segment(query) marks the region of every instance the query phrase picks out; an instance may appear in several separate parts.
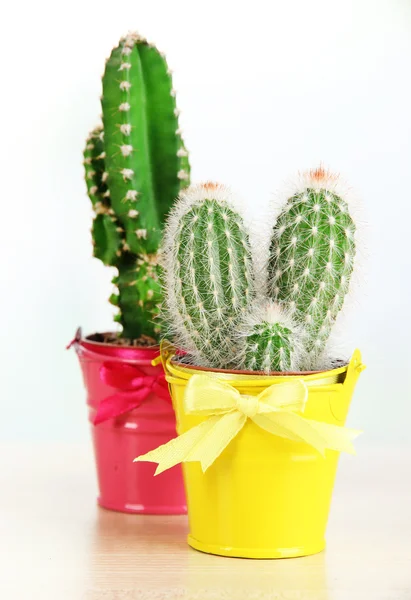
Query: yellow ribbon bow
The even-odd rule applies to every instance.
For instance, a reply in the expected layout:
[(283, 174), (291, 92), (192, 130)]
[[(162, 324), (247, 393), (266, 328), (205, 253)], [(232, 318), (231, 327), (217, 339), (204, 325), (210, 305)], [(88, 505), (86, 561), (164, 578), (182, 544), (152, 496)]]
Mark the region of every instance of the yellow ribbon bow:
[(209, 416), (209, 418), (171, 441), (133, 460), (158, 463), (156, 475), (182, 462), (199, 461), (204, 472), (208, 469), (244, 426), (249, 417), (256, 425), (272, 434), (298, 442), (306, 442), (323, 455), (326, 449), (355, 454), (351, 441), (359, 435), (360, 431), (308, 419), (298, 414), (304, 410), (308, 395), (308, 390), (304, 380), (296, 379), (272, 385), (256, 396), (243, 395), (233, 386), (204, 374), (196, 374), (191, 377), (187, 385), (184, 398), (184, 409), (189, 415)]

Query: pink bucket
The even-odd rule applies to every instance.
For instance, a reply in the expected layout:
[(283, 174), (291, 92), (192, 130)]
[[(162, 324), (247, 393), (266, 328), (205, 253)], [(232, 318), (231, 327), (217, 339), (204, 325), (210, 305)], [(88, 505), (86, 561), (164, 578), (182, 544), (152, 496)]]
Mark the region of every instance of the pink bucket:
[(153, 366), (150, 362), (159, 355), (159, 349), (124, 347), (92, 341), (93, 336), (83, 339), (79, 334), (74, 342), (82, 370), (87, 396), (99, 486), (98, 504), (107, 509), (129, 513), (152, 514), (186, 514), (186, 502), (182, 474), (180, 465), (153, 478), (156, 465), (149, 463), (134, 463), (133, 459), (176, 437), (175, 417), (164, 376), (162, 365)]

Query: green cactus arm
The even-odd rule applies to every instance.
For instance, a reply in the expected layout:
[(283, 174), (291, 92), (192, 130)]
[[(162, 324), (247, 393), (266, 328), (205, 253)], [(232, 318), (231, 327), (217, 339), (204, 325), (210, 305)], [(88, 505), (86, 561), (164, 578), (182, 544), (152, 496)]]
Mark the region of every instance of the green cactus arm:
[(254, 306), (245, 317), (239, 329), (242, 343), (239, 368), (254, 371), (262, 371), (266, 373), (290, 371), (297, 370), (300, 356), (300, 333), (290, 317), (281, 310), (279, 306), (273, 303), (268, 302), (261, 305)]
[(118, 265), (119, 275), (114, 279), (120, 293), (111, 295), (110, 302), (120, 309), (116, 319), (123, 325), (122, 337), (132, 340), (141, 338), (143, 335), (148, 336), (154, 340), (158, 339), (159, 333), (159, 324), (157, 320), (161, 298), (161, 290), (159, 280), (159, 266), (155, 256), (141, 256), (136, 258), (129, 253), (123, 255)]
[(84, 155), (85, 178), (89, 197), (96, 215), (93, 221), (92, 229), (93, 249), (93, 255), (107, 265), (113, 266), (117, 263), (123, 243), (123, 229), (114, 215), (110, 205), (109, 191), (106, 182), (103, 133), (102, 126), (98, 126), (92, 131), (87, 139)]
[(102, 126), (97, 126), (89, 135), (87, 139), (83, 155), (83, 161), (87, 191), (93, 207), (97, 211), (106, 204), (106, 199), (108, 196), (108, 189), (105, 180), (105, 173), (103, 131)]
[(250, 242), (241, 218), (231, 203), (230, 193), (224, 188), (215, 184), (205, 184), (193, 187), (182, 193), (168, 220), (163, 248), (165, 269), (166, 317), (170, 331), (180, 347), (188, 352), (196, 364), (222, 368), (233, 360), (235, 353), (232, 332), (254, 296), (254, 281)]
[(93, 249), (94, 256), (102, 261), (106, 265), (115, 267), (121, 254), (122, 238), (122, 229), (114, 218), (107, 214), (99, 214), (94, 218), (92, 227)]
[(317, 356), (323, 352), (332, 327), (348, 293), (350, 280), (353, 272), (356, 251), (355, 236), (356, 226), (349, 212), (349, 206), (339, 188), (335, 177), (321, 169), (306, 174), (305, 184), (291, 197), (279, 216), (273, 232), (270, 250), (269, 267), (270, 289), (271, 297), (292, 312), (295, 320), (304, 327), (305, 349), (307, 355)]
[(126, 240), (131, 252), (151, 254), (157, 250), (161, 237), (162, 220), (183, 185), (187, 183), (189, 174), (180, 168), (182, 156), (177, 156), (182, 146), (178, 125), (178, 115), (171, 77), (164, 57), (144, 40), (136, 36), (128, 36), (113, 50), (107, 63), (103, 79), (103, 91), (102, 102), (105, 139), (106, 167), (112, 207), (125, 228)]

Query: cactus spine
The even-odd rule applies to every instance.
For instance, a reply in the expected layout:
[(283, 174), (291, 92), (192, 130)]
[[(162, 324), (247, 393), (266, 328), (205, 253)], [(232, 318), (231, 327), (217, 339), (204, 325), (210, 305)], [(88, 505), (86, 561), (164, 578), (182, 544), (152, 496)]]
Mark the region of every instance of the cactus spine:
[(344, 194), (340, 189), (338, 178), (321, 168), (304, 175), (281, 212), (273, 229), (268, 266), (270, 285), (270, 296), (283, 307), (292, 313), (295, 322), (304, 328), (304, 348), (308, 365), (322, 353), (334, 322), (343, 304), (348, 291), (356, 253), (355, 236), (356, 227), (349, 212), (349, 207)]
[(253, 308), (244, 320), (240, 328), (243, 345), (240, 361), (239, 368), (255, 371), (274, 372), (293, 371), (298, 368), (300, 355), (300, 332), (291, 319), (277, 304), (268, 301)]
[(208, 183), (197, 186), (193, 186), (181, 194), (178, 202), (169, 217), (165, 235), (164, 248), (166, 291), (166, 317), (173, 337), (180, 347), (188, 351), (192, 360), (199, 365), (223, 368), (229, 365), (234, 358), (233, 331), (255, 295), (254, 277), (249, 238), (242, 219), (234, 207), (231, 194), (224, 186)]
[(161, 300), (157, 252), (159, 247), (164, 219), (176, 196), (189, 182), (190, 166), (178, 123), (178, 113), (170, 70), (163, 55), (143, 38), (136, 34), (130, 34), (120, 40), (107, 62), (103, 79), (102, 107), (103, 111), (103, 127), (97, 127), (89, 136), (84, 154), (84, 164), (88, 193), (96, 214), (92, 230), (94, 255), (105, 263), (118, 269), (118, 276), (113, 280), (119, 290), (109, 300), (121, 310), (116, 318), (122, 325), (124, 338), (135, 340), (144, 335), (157, 339), (159, 333), (158, 326), (153, 323)]

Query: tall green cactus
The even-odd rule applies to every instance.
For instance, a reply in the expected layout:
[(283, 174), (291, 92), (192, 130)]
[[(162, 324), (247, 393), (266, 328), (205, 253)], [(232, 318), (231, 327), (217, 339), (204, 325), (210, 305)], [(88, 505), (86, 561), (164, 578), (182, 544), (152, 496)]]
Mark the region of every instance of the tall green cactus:
[(135, 340), (143, 335), (158, 338), (158, 326), (153, 321), (161, 301), (157, 255), (165, 217), (178, 193), (189, 184), (190, 166), (178, 123), (178, 111), (170, 72), (163, 54), (137, 34), (130, 34), (120, 40), (107, 62), (103, 79), (102, 107), (103, 111), (103, 127), (97, 127), (87, 139), (84, 160), (88, 193), (96, 214), (92, 230), (94, 255), (108, 265), (117, 267), (118, 275), (114, 281), (119, 291), (109, 299), (121, 310), (116, 318), (122, 325), (124, 338)]
[(223, 368), (234, 360), (236, 351), (233, 341), (233, 334), (241, 317), (248, 308), (255, 295), (255, 286), (249, 238), (242, 219), (234, 207), (230, 192), (221, 185), (209, 183), (192, 187), (181, 194), (178, 202), (169, 217), (164, 240), (166, 318), (173, 340), (190, 354), (190, 359), (199, 365)]
[(164, 218), (184, 183), (189, 179), (186, 157), (186, 151), (182, 142), (178, 121), (178, 115), (171, 75), (164, 57), (158, 50), (135, 33), (121, 40), (119, 46), (113, 50), (105, 68), (102, 101), (104, 133), (105, 161), (111, 206), (125, 229), (125, 239), (132, 253), (155, 253), (161, 241), (161, 231)]
[(300, 332), (293, 322), (289, 315), (280, 309), (279, 305), (269, 301), (265, 301), (260, 305), (254, 306), (247, 315), (240, 326), (240, 339), (242, 339), (242, 347), (239, 364), (241, 368), (253, 371), (276, 372), (292, 371), (298, 368), (300, 357)]
[(295, 321), (304, 328), (304, 346), (307, 364), (315, 360), (322, 353), (334, 322), (343, 305), (345, 297), (348, 291), (356, 253), (355, 236), (356, 227), (349, 211), (349, 207), (343, 192), (340, 192), (338, 178), (320, 168), (305, 174), (280, 214), (273, 229), (268, 267), (270, 282), (270, 297), (292, 313)]

